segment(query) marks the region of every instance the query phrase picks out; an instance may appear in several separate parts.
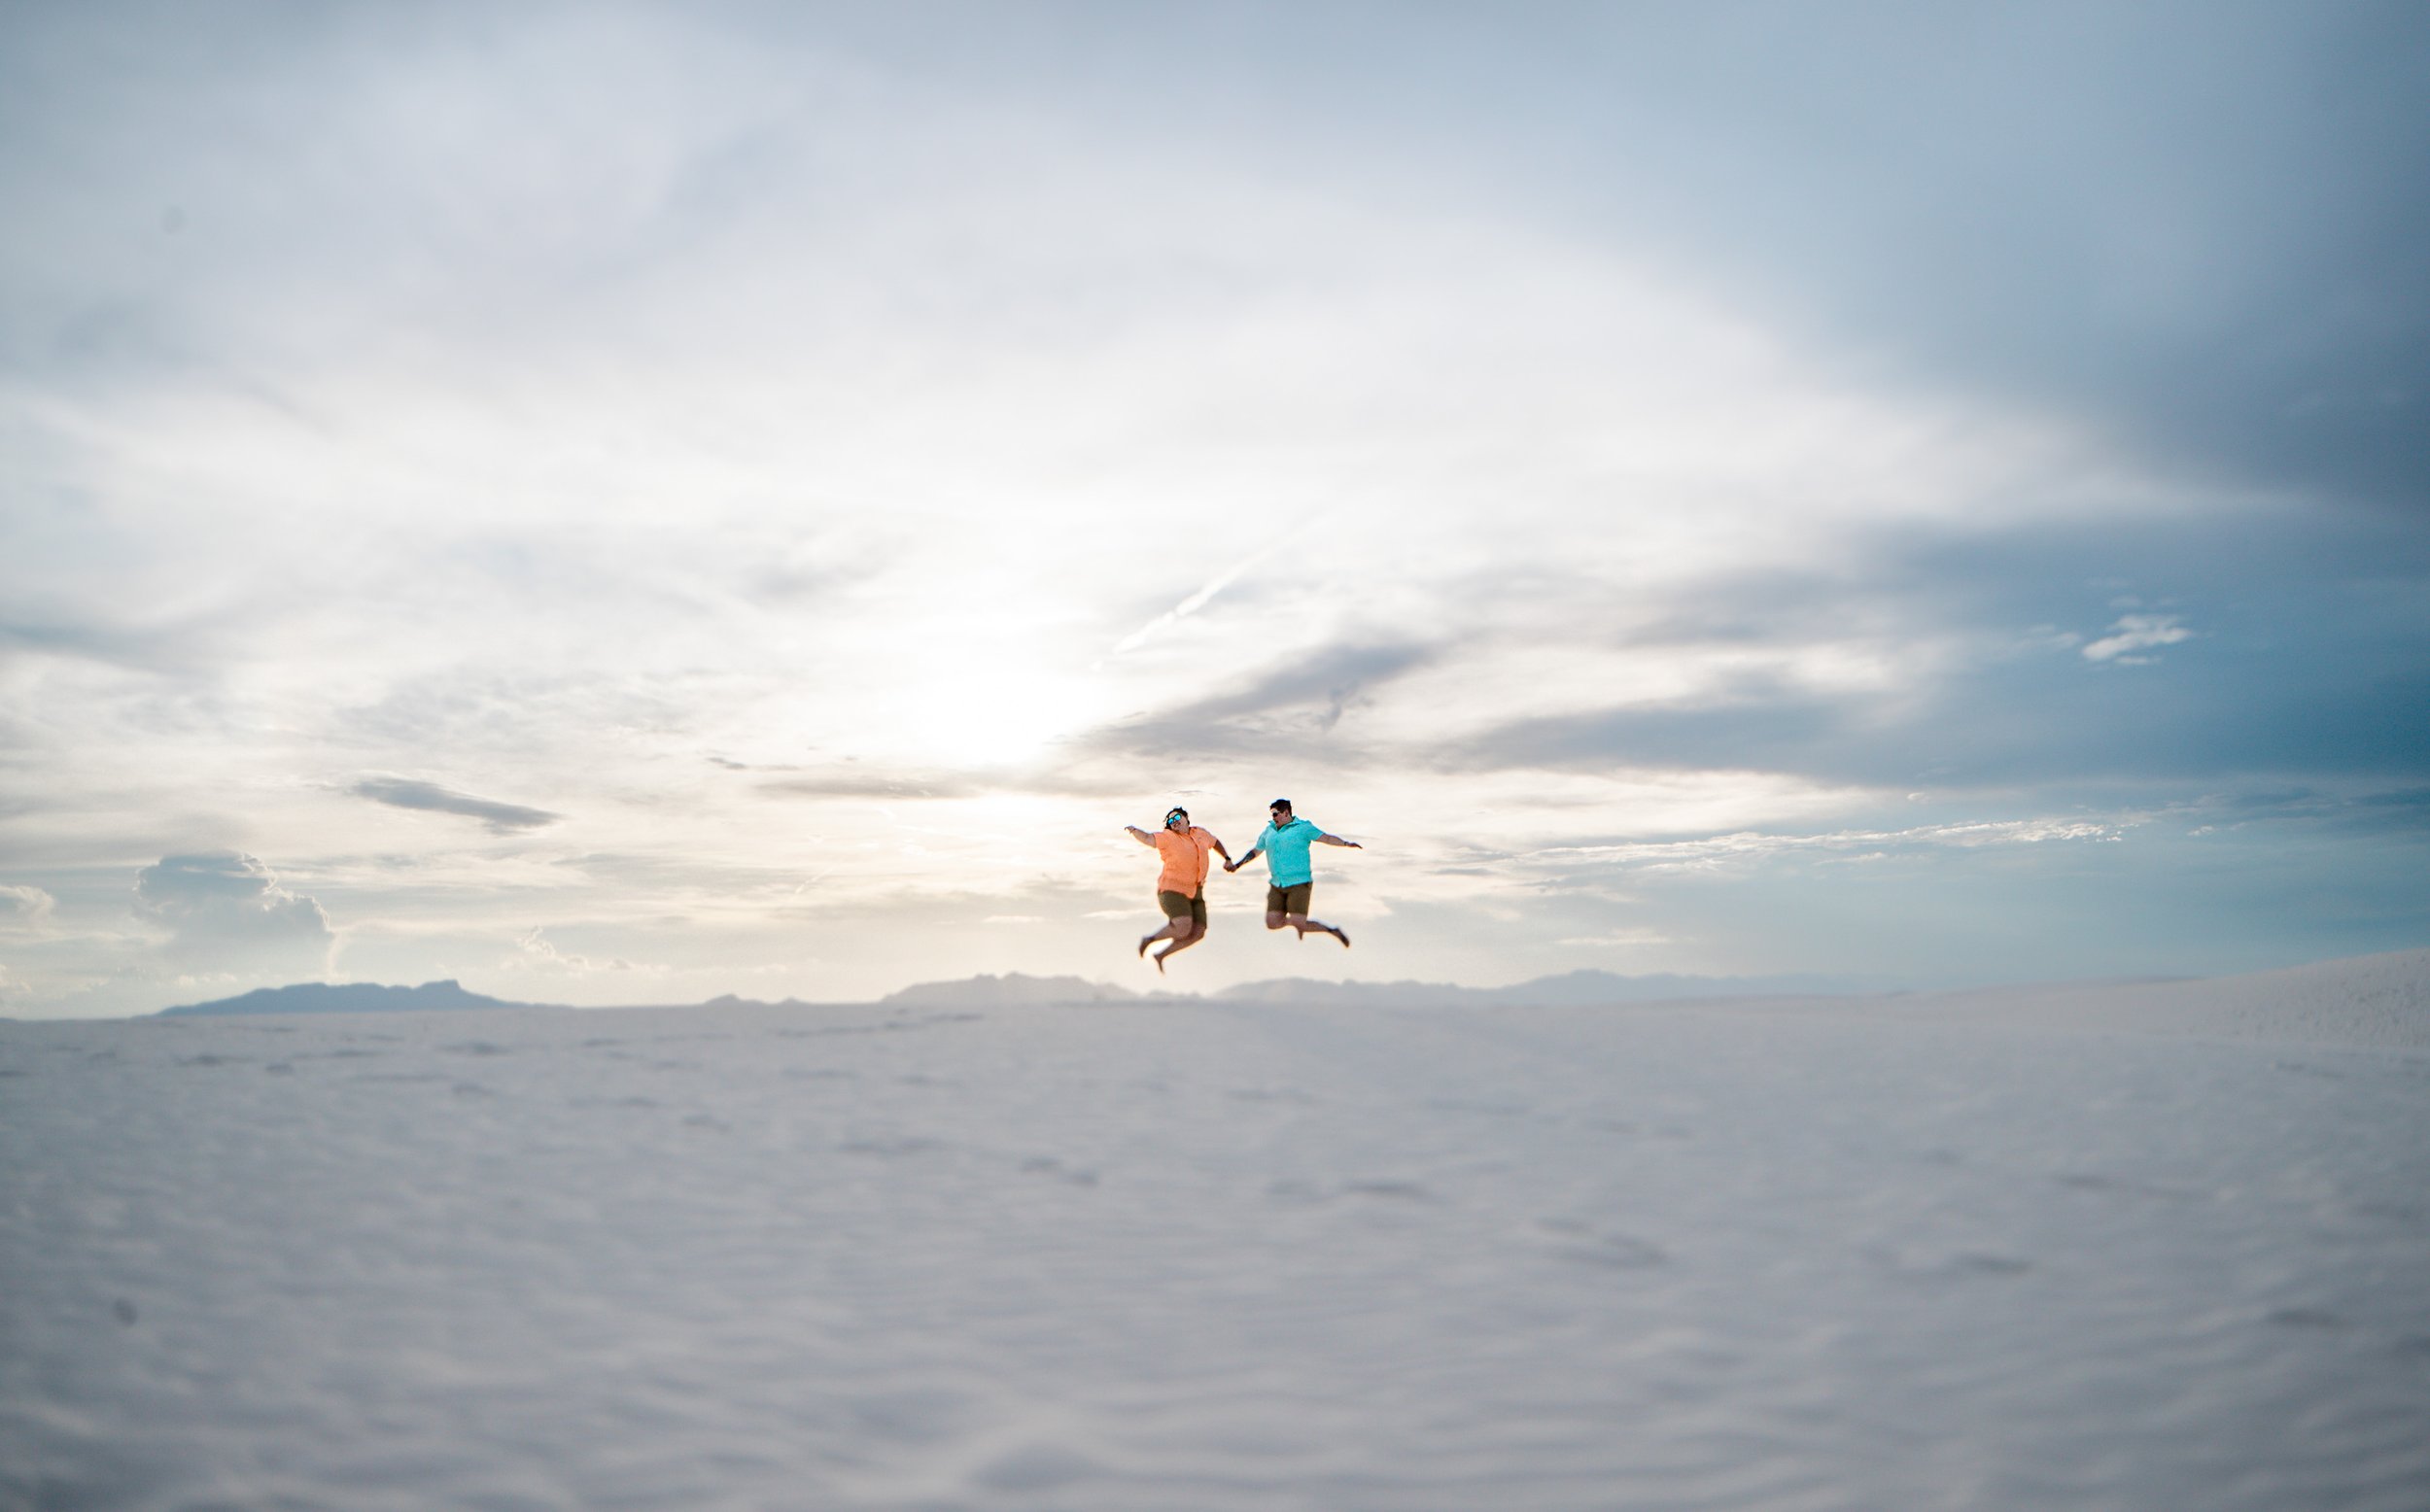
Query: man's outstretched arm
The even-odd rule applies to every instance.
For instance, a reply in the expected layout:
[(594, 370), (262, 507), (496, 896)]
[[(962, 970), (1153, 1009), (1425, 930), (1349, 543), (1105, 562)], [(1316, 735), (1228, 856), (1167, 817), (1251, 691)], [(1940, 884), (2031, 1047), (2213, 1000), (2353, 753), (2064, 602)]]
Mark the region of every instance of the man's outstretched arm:
[(1329, 834), (1321, 834), (1315, 838), (1314, 842), (1348, 848), (1364, 848), (1359, 842), (1347, 840)]
[(1262, 852), (1262, 847), (1255, 846), (1236, 860), (1227, 859), (1225, 866), (1226, 872), (1233, 872), (1257, 858)]

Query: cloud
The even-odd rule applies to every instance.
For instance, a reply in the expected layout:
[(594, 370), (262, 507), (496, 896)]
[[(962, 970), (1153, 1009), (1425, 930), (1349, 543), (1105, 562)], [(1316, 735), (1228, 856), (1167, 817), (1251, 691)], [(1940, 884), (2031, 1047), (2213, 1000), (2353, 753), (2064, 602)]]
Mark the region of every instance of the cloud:
[(54, 911), (55, 901), (48, 891), (34, 886), (0, 884), (0, 931), (17, 932), (40, 931), (47, 923)]
[(1229, 690), (1101, 727), (1073, 742), (1083, 753), (1160, 758), (1210, 754), (1251, 754), (1278, 759), (1304, 759), (1333, 733), (1347, 712), (1379, 687), (1427, 664), (1440, 653), (1431, 643), (1406, 641), (1349, 641), (1296, 654), (1243, 679)]
[(752, 790), (781, 799), (857, 799), (902, 801), (957, 801), (1006, 795), (1101, 800), (1134, 795), (1137, 781), (1083, 766), (1088, 751), (1063, 753), (1049, 762), (955, 770), (938, 768), (846, 764), (820, 769), (793, 768), (805, 774), (755, 783)]
[(1672, 938), (1657, 929), (1619, 927), (1589, 936), (1561, 938), (1554, 943), (1563, 946), (1580, 948), (1630, 948), (1669, 944)]
[(2117, 660), (2127, 665), (2145, 665), (2156, 659), (2128, 654), (2135, 652), (2178, 643), (2193, 637), (2195, 633), (2183, 627), (2179, 616), (2153, 614), (2127, 614), (2118, 619), (2103, 637), (2082, 646), (2081, 653), (2085, 659), (2097, 662)]
[(956, 773), (878, 769), (867, 771), (838, 770), (755, 784), (759, 792), (798, 798), (933, 799), (966, 798), (988, 790), (988, 785), (972, 777)]
[(602, 973), (663, 972), (663, 967), (640, 966), (619, 957), (600, 959), (562, 950), (546, 938), (541, 927), (535, 927), (517, 940), (517, 953), (501, 962), (502, 969), (574, 976), (586, 976)]
[(2351, 821), (2359, 828), (2382, 830), (2430, 830), (2430, 786), (2367, 795), (2353, 801), (2358, 811)]
[(2047, 817), (1960, 822), (1891, 830), (1852, 830), (1807, 835), (1744, 832), (1691, 839), (1545, 847), (1517, 854), (1512, 861), (1535, 867), (1608, 866), (1646, 871), (1708, 870), (1793, 855), (1815, 855), (1831, 858), (1868, 857), (1875, 852), (1928, 849), (1970, 849), (2073, 842), (2114, 842), (2127, 829), (2145, 821), (2140, 815), (2103, 819)]
[[(1933, 790), (2115, 781), (2215, 785), (2222, 778), (2370, 773), (2418, 781), (2430, 775), (2430, 535), (2382, 517), (2254, 508), (2228, 530), (2188, 530), (2179, 522), (2055, 518), (1982, 530), (1941, 525), (1849, 532), (1823, 563), (1668, 584), (1634, 598), (1638, 618), (1581, 619), (1577, 645), (1597, 645), (1611, 674), (1547, 678), (1551, 655), (1567, 655), (1557, 628), (1515, 633), (1466, 607), (1486, 601), (1484, 583), (1444, 594), (1448, 664), (1498, 654), (1500, 675), (1468, 679), (1495, 696), (1431, 699), (1442, 735), (1435, 749), (1406, 753), (1452, 773), (1529, 770), (1689, 769), (1788, 773), (1820, 781)], [(2087, 674), (2199, 637), (2207, 653), (2173, 665), (2166, 680)], [(2113, 608), (2121, 579), (2188, 611)], [(2055, 625), (2107, 624), (2099, 657)], [(1493, 708), (1502, 717), (1460, 723), (1461, 706)]]
[(78, 657), (146, 669), (156, 668), (165, 662), (158, 639), (119, 628), (81, 624), (13, 620), (0, 622), (0, 660), (13, 659), (10, 654)]
[(563, 816), (549, 811), (457, 792), (428, 781), (390, 777), (370, 777), (358, 782), (349, 790), (356, 795), (398, 808), (456, 814), (482, 820), (493, 834), (511, 834), (556, 822)]
[(268, 866), (252, 856), (232, 849), (166, 857), (137, 874), (134, 907), (140, 918), (170, 931), (162, 954), (175, 965), (238, 971), (308, 968), (316, 973), (324, 971), (335, 936), (318, 901), (289, 892)]
[[(2417, 254), (2430, 229), (2430, 136), (2420, 129), (2417, 85), (2430, 54), (2430, 23), (2407, 6), (2230, 7), (2168, 3), (2134, 7), (2055, 5), (1977, 12), (1954, 25), (1920, 27), (1901, 10), (1766, 12), (1763, 48), (1749, 48), (1744, 16), (1727, 7), (1606, 12), (1565, 37), (1577, 66), (1544, 65), (1539, 35), (1464, 31), (1476, 100), (1498, 140), (1532, 144), (1545, 194), (1583, 157), (1604, 174), (1594, 206), (1606, 225), (1728, 285), (1742, 306), (1925, 389), (1959, 387), (2085, 420), (2178, 469), (2418, 510), (2430, 491), (2430, 449), (2418, 445), (2430, 394), (2430, 266)], [(1602, 144), (1660, 140), (1683, 146), (1614, 154)], [(2341, 101), (2335, 113), (2310, 107), (2326, 90)]]
[(2190, 833), (2203, 834), (2238, 830), (2256, 823), (2300, 823), (2358, 835), (2399, 835), (2430, 831), (2430, 787), (2341, 794), (2304, 787), (2209, 796), (2178, 807), (2175, 811), (2183, 817), (2204, 821)]

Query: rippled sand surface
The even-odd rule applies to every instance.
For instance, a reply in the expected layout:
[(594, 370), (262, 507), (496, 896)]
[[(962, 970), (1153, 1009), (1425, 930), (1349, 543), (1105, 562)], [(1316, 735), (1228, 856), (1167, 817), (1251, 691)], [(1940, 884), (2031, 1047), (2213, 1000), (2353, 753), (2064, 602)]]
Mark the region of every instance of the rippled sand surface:
[(11, 1508), (1180, 1508), (2308, 1509), (2430, 1507), (2430, 1058), (2415, 1050), (2107, 1033), (2097, 1021), (1892, 1017), (1819, 1007), (1352, 1012), (1203, 1004), (979, 1012), (744, 1009), (0, 1024), (0, 1506)]

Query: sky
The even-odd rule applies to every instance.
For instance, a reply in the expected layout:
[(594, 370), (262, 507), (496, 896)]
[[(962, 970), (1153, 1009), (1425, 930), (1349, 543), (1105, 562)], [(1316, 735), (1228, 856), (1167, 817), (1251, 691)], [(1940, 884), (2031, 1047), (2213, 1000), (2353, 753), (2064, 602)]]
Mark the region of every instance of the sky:
[[(1811, 977), (1891, 987), (2246, 971), (2430, 943), (2430, 32), (2414, 4), (1424, 5), (10, 4), (0, 25), (0, 1014), (126, 1014), (289, 981), (438, 979), (525, 1002), (861, 1001), (912, 982), (1009, 971), (1202, 990), (1282, 976), (1497, 985), (1559, 972)], [(1213, 933), (1160, 983), (1131, 948), (1154, 926), (1155, 857), (1123, 834), (1179, 803), (1239, 854), (1278, 795), (1362, 850), (1320, 850), (1315, 908), (1356, 945), (1264, 931), (1262, 876), (1212, 879)]]

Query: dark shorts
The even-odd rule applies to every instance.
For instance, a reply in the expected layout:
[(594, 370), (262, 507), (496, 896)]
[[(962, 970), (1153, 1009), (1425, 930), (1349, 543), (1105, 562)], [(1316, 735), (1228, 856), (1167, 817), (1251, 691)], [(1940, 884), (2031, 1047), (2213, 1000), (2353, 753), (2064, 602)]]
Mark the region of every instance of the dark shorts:
[(1207, 910), (1202, 894), (1193, 896), (1174, 891), (1160, 891), (1157, 895), (1160, 906), (1168, 918), (1177, 919), (1187, 916), (1202, 928), (1207, 923)]
[(1267, 898), (1267, 911), (1270, 914), (1306, 915), (1312, 893), (1312, 882), (1304, 882), (1288, 887), (1268, 886)]

